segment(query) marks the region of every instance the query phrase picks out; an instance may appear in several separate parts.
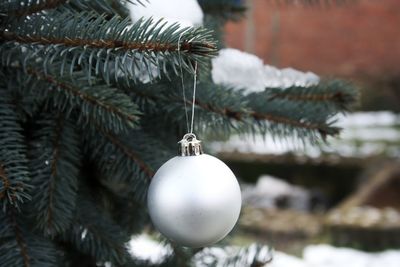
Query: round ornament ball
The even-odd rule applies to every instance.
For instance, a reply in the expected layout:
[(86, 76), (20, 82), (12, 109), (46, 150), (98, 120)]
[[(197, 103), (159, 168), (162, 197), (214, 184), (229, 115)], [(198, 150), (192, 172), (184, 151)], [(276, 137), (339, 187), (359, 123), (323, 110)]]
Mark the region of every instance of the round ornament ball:
[(200, 142), (193, 134), (186, 134), (180, 143), (180, 155), (169, 160), (159, 168), (151, 182), (148, 193), (148, 209), (154, 226), (165, 236), (172, 241), (180, 245), (190, 247), (204, 247), (215, 243), (221, 240), (232, 230), (238, 219), (241, 208), (241, 194), (239, 185), (235, 176), (228, 166), (215, 157), (202, 153)]

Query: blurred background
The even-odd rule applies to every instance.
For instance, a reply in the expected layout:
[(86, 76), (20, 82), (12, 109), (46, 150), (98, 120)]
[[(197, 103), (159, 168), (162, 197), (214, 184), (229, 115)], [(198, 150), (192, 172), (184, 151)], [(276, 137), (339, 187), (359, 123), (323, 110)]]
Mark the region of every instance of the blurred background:
[[(360, 96), (358, 104), (352, 112), (335, 117), (336, 125), (344, 129), (339, 136), (317, 146), (260, 134), (249, 136), (233, 136), (227, 139), (210, 135), (206, 140), (217, 140), (208, 145), (206, 150), (220, 158), (232, 168), (241, 183), (243, 203), (240, 219), (232, 234), (222, 242), (235, 247), (247, 246), (256, 242), (267, 245), (275, 251), (268, 267), (400, 267), (400, 0), (329, 0), (323, 1), (303, 0), (237, 0), (238, 5), (245, 1), (247, 9), (246, 14), (235, 22), (229, 22), (221, 32), (225, 32), (225, 46), (212, 63), (213, 82), (252, 92), (261, 92), (267, 87), (286, 88), (292, 86), (309, 86), (325, 79), (337, 78), (349, 81), (358, 88)], [(142, 252), (147, 240), (132, 241), (133, 250)], [(216, 247), (205, 252), (221, 258), (226, 253)], [(164, 248), (157, 248), (157, 243), (152, 243), (147, 250), (153, 252), (168, 253)], [(250, 254), (257, 251), (250, 246)]]
[[(211, 149), (232, 168), (242, 181), (244, 208), (233, 242), (241, 245), (257, 241), (266, 242), (279, 251), (307, 259), (310, 255), (338, 247), (348, 247), (364, 251), (383, 251), (400, 248), (400, 118), (398, 114), (400, 110), (400, 0), (375, 1), (371, 0), (348, 1), (344, 4), (330, 5), (304, 5), (288, 4), (284, 1), (248, 0), (246, 18), (226, 26), (226, 46), (257, 55), (266, 64), (281, 68), (293, 68), (304, 72), (311, 71), (322, 77), (337, 77), (352, 81), (358, 86), (361, 94), (360, 102), (352, 114), (336, 118), (339, 126), (344, 128), (340, 137), (318, 147), (313, 147), (284, 140), (274, 140), (255, 135), (250, 142), (238, 137), (213, 143)], [(344, 266), (368, 266), (347, 261)], [(312, 246), (324, 243), (334, 247)], [(302, 266), (293, 262), (287, 267)], [(327, 257), (336, 257), (331, 252)]]

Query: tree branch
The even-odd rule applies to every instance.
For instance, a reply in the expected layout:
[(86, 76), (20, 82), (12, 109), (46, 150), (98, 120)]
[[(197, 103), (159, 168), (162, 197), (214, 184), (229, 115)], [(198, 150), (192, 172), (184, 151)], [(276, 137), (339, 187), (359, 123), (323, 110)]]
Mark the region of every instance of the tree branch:
[(135, 162), (146, 175), (151, 179), (154, 175), (155, 173), (153, 169), (149, 166), (138, 156), (133, 151), (128, 149), (126, 145), (125, 145), (115, 136), (111, 134), (99, 129), (105, 137), (106, 136), (110, 141), (110, 142), (120, 149), (123, 153), (127, 155), (128, 158)]
[[(335, 135), (339, 133), (339, 129), (337, 128), (328, 127), (314, 123), (304, 122), (299, 121), (291, 119), (286, 117), (278, 116), (271, 114), (255, 112), (256, 111), (243, 112), (230, 110), (229, 108), (218, 109), (210, 105), (199, 102), (201, 101), (196, 100), (195, 104), (204, 109), (227, 117), (233, 119), (237, 121), (242, 122), (244, 117), (251, 116), (254, 120), (259, 121), (264, 120), (276, 123), (284, 124), (306, 129), (315, 130), (319, 132), (324, 139), (328, 135)], [(187, 99), (187, 104), (190, 105), (193, 103)]]
[(54, 184), (55, 181), (53, 180), (57, 178), (57, 164), (59, 157), (59, 147), (63, 125), (63, 120), (62, 116), (59, 116), (57, 120), (56, 131), (55, 139), (53, 143), (54, 150), (53, 154), (54, 154), (52, 161), (51, 168), (51, 177), (49, 177), (50, 181), (49, 190), (48, 188), (49, 194), (49, 199), (47, 225), (48, 228), (53, 228), (52, 218), (53, 216), (53, 208), (54, 189), (55, 185)]
[[(239, 122), (244, 122), (246, 118), (251, 118), (257, 121), (268, 121), (274, 123), (290, 125), (291, 126), (306, 129), (318, 131), (323, 139), (328, 135), (335, 135), (339, 134), (339, 128), (331, 127), (321, 124), (300, 121), (281, 116), (276, 115), (268, 113), (262, 113), (250, 110), (239, 111), (233, 110), (227, 107), (222, 108), (218, 108), (213, 105), (206, 103), (201, 102), (198, 98), (194, 104), (204, 110), (221, 115)], [(138, 91), (137, 94), (150, 99), (154, 101), (159, 101), (161, 98), (161, 96), (154, 94), (150, 94), (143, 91)], [(186, 104), (190, 106), (192, 105), (191, 100), (186, 100)], [(177, 103), (181, 103), (182, 99), (174, 98)]]
[(55, 86), (62, 89), (67, 91), (76, 96), (88, 102), (101, 107), (110, 112), (116, 114), (121, 117), (123, 117), (132, 122), (138, 121), (136, 120), (140, 119), (136, 116), (127, 113), (120, 109), (116, 107), (103, 102), (96, 98), (79, 90), (79, 88), (76, 88), (70, 84), (65, 83), (58, 80), (52, 76), (43, 74), (31, 68), (30, 67), (27, 71), (28, 74), (34, 75), (37, 79), (46, 81)]
[(23, 190), (23, 186), (21, 183), (17, 183), (19, 182), (13, 184), (7, 176), (6, 171), (4, 166), (0, 164), (0, 178), (3, 184), (3, 189), (0, 193), (0, 199), (4, 199), (7, 195), (9, 199), (10, 197), (13, 203), (17, 198), (16, 194), (18, 193), (16, 192), (22, 192)]
[[(184, 41), (179, 45), (176, 43), (164, 43), (160, 41), (149, 42), (133, 41), (127, 41), (107, 39), (102, 39), (96, 40), (92, 39), (70, 38), (59, 38), (45, 37), (33, 35), (19, 35), (13, 32), (0, 32), (0, 39), (7, 41), (15, 41), (20, 43), (31, 44), (54, 45), (62, 45), (72, 47), (86, 47), (100, 49), (115, 49), (129, 51), (133, 50), (141, 52), (145, 51), (160, 52), (177, 52), (180, 47), (181, 52), (194, 53), (201, 55), (206, 55), (206, 52), (202, 53), (199, 48), (200, 46), (209, 50), (216, 50), (216, 46), (212, 43), (205, 42), (194, 44), (188, 41)], [(193, 51), (195, 47), (197, 51)]]
[(3, 184), (3, 189), (0, 193), (0, 199), (4, 198), (6, 194), (6, 192), (10, 187), (10, 182), (7, 176), (6, 175), (5, 170), (3, 165), (0, 165), (0, 178)]
[(274, 99), (278, 98), (290, 100), (295, 101), (311, 101), (316, 102), (325, 101), (344, 102), (344, 97), (343, 93), (339, 92), (331, 93), (316, 93), (314, 94), (310, 93), (303, 95), (297, 95), (289, 94), (284, 91), (281, 92), (272, 94), (270, 98), (268, 99)]
[(15, 208), (13, 207), (9, 210), (9, 214), (11, 215), (11, 220), (15, 235), (16, 241), (20, 249), (20, 252), (23, 259), (24, 265), (24, 267), (30, 267), (30, 256), (28, 255), (26, 242), (25, 242), (23, 238), (17, 222), (15, 211)]
[(327, 135), (335, 135), (339, 134), (339, 128), (333, 127), (329, 127), (325, 125), (321, 125), (316, 123), (304, 122), (299, 121), (291, 119), (286, 117), (273, 115), (271, 114), (267, 114), (255, 112), (250, 112), (249, 114), (256, 120), (265, 120), (270, 121), (276, 123), (291, 125), (292, 126), (311, 130), (315, 130), (319, 132), (320, 133), (322, 138), (325, 139)]

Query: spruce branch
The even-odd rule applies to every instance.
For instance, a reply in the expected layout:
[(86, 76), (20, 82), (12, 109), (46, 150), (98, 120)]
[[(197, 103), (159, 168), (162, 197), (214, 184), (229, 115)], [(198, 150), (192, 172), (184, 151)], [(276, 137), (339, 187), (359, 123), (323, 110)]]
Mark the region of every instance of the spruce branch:
[[(103, 49), (122, 50), (128, 51), (133, 50), (140, 51), (138, 52), (148, 51), (164, 53), (173, 52), (177, 52), (179, 44), (177, 43), (151, 42), (146, 42), (134, 41), (132, 42), (120, 40), (107, 39), (105, 40), (101, 39), (71, 38), (67, 37), (59, 38), (35, 35), (32, 36), (28, 35), (20, 35), (16, 33), (7, 31), (1, 33), (1, 39), (5, 41), (15, 41), (24, 44), (58, 45), (63, 45), (69, 47), (76, 47), (80, 46), (82, 47)], [(189, 42), (185, 41), (181, 45), (182, 51), (191, 53), (196, 52), (201, 55), (203, 49), (195, 50), (196, 46)], [(213, 45), (208, 43), (203, 43), (201, 48), (208, 49), (213, 49)]]
[(5, 196), (5, 192), (9, 190), (10, 186), (10, 180), (7, 178), (3, 165), (0, 165), (0, 177), (2, 184), (2, 186), (0, 188), (0, 199), (4, 198)]
[[(56, 56), (63, 59), (61, 72), (69, 70), (70, 74), (75, 67), (80, 66), (86, 74), (89, 81), (93, 73), (100, 75), (108, 82), (110, 73), (109, 68), (114, 68), (116, 77), (121, 76), (136, 77), (143, 71), (147, 73), (151, 67), (155, 68), (167, 74), (170, 68), (177, 70), (178, 64), (182, 64), (183, 68), (188, 71), (193, 72), (193, 60), (205, 65), (207, 58), (216, 55), (216, 46), (209, 31), (203, 28), (182, 28), (177, 24), (167, 26), (162, 20), (155, 22), (151, 19), (139, 21), (132, 25), (128, 18), (122, 20), (118, 15), (109, 19), (92, 12), (71, 13), (71, 12), (58, 13), (54, 11), (54, 16), (44, 16), (34, 15), (22, 21), (12, 21), (0, 34), (0, 40), (6, 41), (1, 50), (1, 57), (4, 65), (16, 60), (25, 65), (34, 62), (41, 61), (45, 73), (54, 67), (52, 63)], [(22, 52), (15, 48), (15, 41), (25, 48), (27, 52)], [(178, 60), (180, 55), (183, 60)]]
[[(102, 184), (109, 188), (113, 192), (121, 196), (130, 196), (140, 203), (144, 203), (148, 185), (155, 172), (154, 170), (157, 168), (170, 157), (167, 149), (156, 139), (140, 131), (132, 131), (128, 133), (118, 135), (95, 128), (91, 134), (85, 137), (86, 152), (96, 165), (98, 169), (98, 176)], [(157, 148), (157, 157), (154, 157), (154, 149)]]
[[(268, 131), (275, 135), (280, 134), (289, 135), (292, 130), (299, 131), (300, 135), (296, 136), (302, 139), (304, 138), (302, 136), (304, 133), (305, 137), (310, 137), (312, 142), (316, 141), (312, 132), (316, 132), (319, 133), (321, 138), (325, 140), (327, 136), (334, 136), (340, 133), (340, 128), (334, 127), (327, 123), (317, 123), (302, 121), (302, 119), (298, 119), (298, 120), (278, 115), (259, 112), (251, 112), (250, 114), (253, 119), (259, 122), (263, 121), (268, 123), (263, 125), (265, 125), (265, 130), (262, 132)], [(312, 133), (307, 133), (309, 129)]]
[(328, 109), (324, 110), (320, 105), (292, 103), (286, 100), (269, 99), (268, 93), (255, 93), (247, 96), (251, 110), (249, 114), (254, 121), (259, 123), (260, 129), (263, 134), (268, 133), (274, 136), (293, 137), (296, 139), (305, 140), (315, 143), (321, 139), (325, 141), (327, 136), (335, 136), (340, 133), (340, 128), (334, 127), (334, 116), (339, 112), (345, 112), (342, 110)]
[[(258, 130), (265, 134), (292, 136), (295, 134), (295, 138), (315, 142), (322, 138), (323, 140), (329, 135), (337, 135), (340, 129), (336, 127), (332, 126), (332, 117), (339, 112), (344, 112), (341, 106), (334, 106), (337, 108), (324, 110), (320, 106), (308, 103), (307, 109), (303, 102), (296, 102), (293, 104), (284, 99), (273, 98), (269, 92), (253, 94), (245, 96), (240, 92), (225, 87), (212, 85), (207, 83), (200, 83), (197, 90), (198, 94), (196, 98), (196, 111), (197, 131), (205, 131), (211, 126), (215, 132), (219, 127), (224, 132), (228, 132), (232, 128), (238, 131), (239, 133)], [(183, 113), (184, 112), (181, 93), (177, 90), (174, 91), (166, 90), (161, 83), (157, 89), (157, 85), (152, 84), (151, 86), (135, 87), (128, 88), (130, 89), (138, 103), (145, 103), (141, 108), (147, 112), (151, 116), (156, 116), (151, 112), (156, 108), (150, 106), (155, 105), (162, 110), (164, 106), (169, 107), (159, 112), (185, 129)], [(191, 100), (187, 100), (186, 105), (192, 105)], [(328, 92), (331, 87), (324, 87)], [(148, 99), (149, 101), (144, 101), (141, 99)], [(145, 106), (151, 107), (146, 109)]]
[[(9, 206), (19, 208), (19, 204), (30, 200), (29, 190), (31, 189), (29, 173), (27, 166), (25, 139), (22, 133), (22, 128), (19, 123), (12, 100), (7, 91), (0, 87), (0, 178), (0, 201), (3, 211), (6, 211)], [(3, 79), (0, 83), (6, 82)], [(3, 84), (4, 87), (8, 86)]]
[[(130, 257), (125, 244), (130, 238), (128, 234), (123, 231), (124, 230), (110, 218), (100, 210), (90, 197), (84, 197), (82, 194), (79, 196), (77, 209), (74, 221), (68, 231), (62, 235), (62, 239), (70, 243), (78, 250), (93, 257), (94, 261), (100, 263), (110, 262), (119, 265), (127, 261)], [(84, 193), (90, 194), (88, 191)]]
[(27, 90), (24, 85), (27, 83), (20, 81), (25, 81), (27, 78), (27, 74), (21, 71), (16, 71), (12, 69), (8, 69), (4, 74), (4, 78), (8, 80), (7, 88), (10, 96), (10, 100), (14, 105), (15, 111), (21, 125), (26, 125), (35, 115), (39, 113), (43, 106), (46, 95), (43, 94), (39, 96), (34, 90)]
[(109, 131), (120, 132), (125, 131), (136, 126), (138, 119), (139, 112), (136, 105), (130, 99), (130, 98), (115, 88), (111, 88), (98, 79), (89, 84), (82, 73), (74, 73), (74, 80), (62, 78), (56, 76), (49, 73), (45, 74), (38, 71), (33, 68), (28, 68), (27, 73), (33, 77), (34, 81), (28, 80), (28, 82), (40, 82), (26, 88), (36, 91), (37, 95), (47, 95), (47, 105), (57, 109), (68, 116), (74, 112), (78, 113), (78, 123), (82, 123), (86, 124), (95, 123), (100, 127)]
[(1, 150), (0, 163), (0, 201), (3, 211), (6, 211), (9, 206), (12, 206), (18, 208), (20, 204), (25, 202), (31, 199), (29, 192), (32, 188), (32, 187), (29, 181), (28, 171), (26, 167), (27, 162), (25, 157), (15, 152), (5, 150)]
[(267, 88), (266, 91), (269, 100), (281, 100), (291, 102), (296, 102), (300, 105), (307, 105), (307, 101), (316, 106), (322, 105), (326, 108), (337, 112), (350, 110), (358, 100), (358, 92), (350, 83), (338, 80), (321, 81), (319, 84), (307, 87), (300, 87), (294, 86), (286, 89), (272, 88)]
[(33, 139), (31, 143), (32, 150), (31, 153), (32, 158), (31, 165), (33, 179), (33, 183), (36, 189), (33, 197), (32, 214), (36, 219), (36, 223), (39, 229), (46, 235), (53, 236), (64, 231), (69, 227), (73, 217), (76, 205), (76, 199), (78, 187), (78, 180), (81, 156), (80, 149), (79, 135), (76, 131), (72, 122), (64, 119), (60, 114), (55, 116), (42, 116), (36, 126), (37, 130), (33, 134)]
[(140, 158), (136, 154), (132, 149), (130, 149), (125, 145), (115, 136), (109, 133), (107, 133), (103, 132), (103, 135), (116, 147), (123, 153), (133, 162), (138, 165), (141, 171), (146, 174), (146, 176), (150, 179), (154, 176), (155, 172), (150, 166), (149, 166)]
[[(324, 81), (316, 85), (308, 87), (292, 87), (284, 89), (271, 88), (267, 88), (265, 92), (248, 94), (247, 99), (253, 111), (251, 115), (257, 121), (261, 119), (278, 123), (278, 127), (268, 123), (264, 125), (264, 130), (275, 132), (280, 135), (290, 136), (293, 129), (299, 139), (310, 138), (313, 143), (321, 138), (325, 140), (327, 136), (334, 136), (340, 133), (340, 128), (334, 127), (335, 116), (340, 113), (345, 113), (351, 109), (358, 99), (358, 93), (356, 89), (348, 83), (336, 80)], [(316, 132), (320, 136), (315, 136)]]
[(0, 241), (0, 266), (44, 267), (54, 267), (59, 266), (58, 261), (63, 259), (52, 242), (32, 233), (32, 230), (27, 228), (30, 223), (17, 212), (16, 208), (12, 207), (6, 213), (0, 212)]
[[(223, 117), (226, 117), (235, 121), (245, 123), (247, 118), (251, 118), (262, 125), (268, 128), (271, 134), (274, 134), (274, 129), (277, 129), (280, 131), (285, 128), (296, 129), (301, 129), (305, 130), (316, 131), (320, 133), (322, 138), (325, 139), (329, 135), (337, 135), (339, 132), (339, 128), (333, 127), (329, 125), (322, 123), (317, 123), (307, 122), (286, 117), (260, 111), (253, 111), (249, 110), (239, 111), (232, 110), (226, 107), (224, 108), (216, 108), (209, 104), (200, 102), (198, 99), (195, 103), (196, 105), (206, 111), (219, 114)], [(275, 128), (275, 124), (281, 127)]]
[(23, 265), (26, 267), (30, 267), (30, 257), (28, 254), (27, 249), (27, 245), (23, 237), (22, 236), (21, 230), (18, 224), (17, 225), (16, 213), (13, 207), (9, 211), (9, 215), (11, 220), (11, 224), (15, 235), (15, 240), (19, 248), (20, 252), (20, 256), (21, 256), (23, 261)]
[[(195, 128), (197, 133), (203, 133), (209, 129), (226, 134), (233, 129), (238, 131), (251, 130), (252, 125), (250, 125), (248, 120), (239, 118), (232, 118), (239, 116), (246, 117), (247, 109), (247, 103), (242, 94), (233, 90), (220, 87), (208, 82), (203, 83), (199, 83), (197, 93), (195, 105), (196, 120), (195, 121)], [(122, 82), (117, 85), (128, 94), (130, 92), (131, 96), (144, 112), (144, 116), (142, 119), (142, 125), (144, 125), (146, 119), (157, 118), (163, 117), (163, 119), (150, 121), (150, 127), (156, 123), (161, 127), (177, 129), (182, 135), (186, 130), (184, 104), (182, 100), (182, 93), (181, 89), (171, 90), (168, 87), (169, 83), (178, 85), (179, 81), (172, 79), (172, 81), (167, 81), (163, 80), (156, 84), (148, 84), (132, 87), (124, 87)], [(187, 107), (192, 105), (191, 100), (187, 99), (186, 103)], [(191, 85), (187, 84), (185, 88), (190, 88)], [(188, 96), (192, 92), (187, 92)]]
[(148, 226), (150, 222), (148, 213), (142, 211), (146, 210), (147, 203), (140, 203), (132, 197), (128, 196), (125, 197), (118, 194), (111, 193), (109, 198), (109, 202), (112, 203), (112, 207), (109, 209), (111, 210), (113, 219), (128, 233), (131, 235), (136, 234), (141, 234), (143, 229)]

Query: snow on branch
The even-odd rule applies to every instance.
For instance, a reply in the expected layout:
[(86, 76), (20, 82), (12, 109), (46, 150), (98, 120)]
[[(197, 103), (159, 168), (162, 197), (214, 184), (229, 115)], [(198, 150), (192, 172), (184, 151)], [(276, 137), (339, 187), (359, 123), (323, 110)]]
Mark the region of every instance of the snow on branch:
[(291, 68), (279, 69), (269, 65), (264, 65), (264, 63), (261, 59), (254, 55), (231, 48), (226, 48), (221, 50), (218, 56), (212, 60), (212, 75), (213, 81), (217, 84), (224, 85), (239, 89), (244, 89), (246, 93), (257, 92), (261, 92), (265, 90), (265, 88), (287, 88), (295, 86), (307, 87), (318, 84), (320, 79), (317, 75), (311, 72), (302, 72)]

